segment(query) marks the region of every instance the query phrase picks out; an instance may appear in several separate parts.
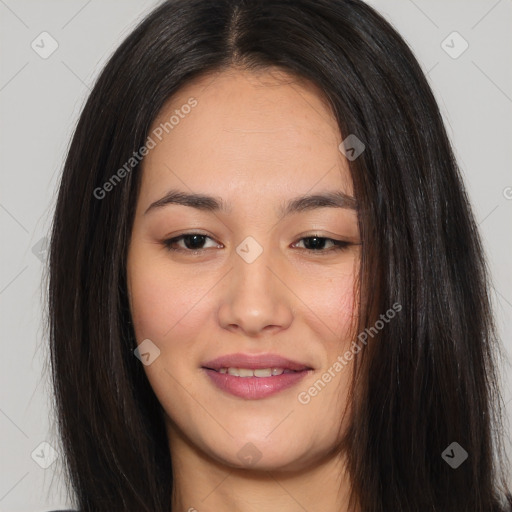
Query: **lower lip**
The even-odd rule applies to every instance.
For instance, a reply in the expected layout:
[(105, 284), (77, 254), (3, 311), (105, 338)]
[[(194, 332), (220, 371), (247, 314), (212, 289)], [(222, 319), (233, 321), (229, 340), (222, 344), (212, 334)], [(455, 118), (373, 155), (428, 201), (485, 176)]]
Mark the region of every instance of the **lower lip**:
[(284, 373), (280, 375), (268, 377), (238, 377), (230, 375), (226, 373), (221, 373), (214, 370), (203, 368), (215, 385), (220, 389), (235, 396), (246, 399), (259, 399), (268, 397), (295, 385), (303, 379), (311, 370), (289, 373)]

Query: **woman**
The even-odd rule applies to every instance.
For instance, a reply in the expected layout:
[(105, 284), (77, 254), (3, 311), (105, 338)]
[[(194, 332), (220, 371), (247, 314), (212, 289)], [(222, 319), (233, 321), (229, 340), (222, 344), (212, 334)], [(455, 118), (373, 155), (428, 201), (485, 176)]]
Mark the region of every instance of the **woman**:
[(390, 25), (369, 6), (356, 0), (171, 0), (158, 7), (125, 40), (106, 65), (82, 113), (65, 164), (53, 226), (49, 283), (52, 368), (58, 418), (70, 479), (79, 510), (196, 511), (220, 510), (427, 511), (512, 511), (499, 437), (502, 433), (496, 360), (498, 354), (487, 291), (487, 274), (475, 222), (434, 97), (412, 52)]

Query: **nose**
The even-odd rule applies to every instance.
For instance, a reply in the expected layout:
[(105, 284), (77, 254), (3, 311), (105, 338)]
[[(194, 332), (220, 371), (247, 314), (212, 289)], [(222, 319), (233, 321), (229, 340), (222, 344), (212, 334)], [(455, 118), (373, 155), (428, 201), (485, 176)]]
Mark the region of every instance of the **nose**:
[(293, 309), (292, 304), (294, 297), (292, 291), (293, 283), (286, 283), (287, 279), (283, 267), (278, 265), (276, 255), (265, 249), (254, 261), (244, 259), (237, 253), (233, 253), (233, 267), (224, 281), (221, 297), (221, 303), (218, 310), (218, 320), (221, 327), (234, 332), (238, 331), (246, 337), (257, 337), (273, 332), (288, 328), (293, 319)]

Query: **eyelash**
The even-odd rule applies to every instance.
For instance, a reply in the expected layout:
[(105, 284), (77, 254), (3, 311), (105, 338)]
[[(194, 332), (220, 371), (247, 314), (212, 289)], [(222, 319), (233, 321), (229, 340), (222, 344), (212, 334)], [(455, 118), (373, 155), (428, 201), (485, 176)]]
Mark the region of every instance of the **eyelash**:
[[(165, 240), (162, 243), (168, 251), (174, 252), (187, 253), (191, 255), (199, 255), (208, 249), (201, 249), (195, 250), (171, 247), (172, 245), (187, 237), (198, 236), (211, 239), (211, 237), (201, 233), (185, 233), (173, 238)], [(308, 252), (323, 255), (344, 250), (350, 245), (353, 245), (349, 242), (329, 238), (312, 235), (311, 236), (300, 238), (299, 242), (304, 240), (311, 239), (325, 240), (331, 242), (335, 245), (329, 249), (320, 249), (316, 250), (312, 249), (300, 249)]]

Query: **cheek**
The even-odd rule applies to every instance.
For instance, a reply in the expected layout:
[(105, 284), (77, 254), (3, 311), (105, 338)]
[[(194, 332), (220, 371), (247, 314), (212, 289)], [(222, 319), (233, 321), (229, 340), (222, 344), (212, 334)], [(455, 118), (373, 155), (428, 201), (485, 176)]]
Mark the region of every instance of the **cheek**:
[(309, 324), (317, 326), (318, 339), (322, 339), (329, 351), (341, 350), (340, 342), (345, 345), (348, 339), (352, 337), (357, 324), (357, 314), (358, 296), (356, 288), (355, 273), (348, 264), (331, 272), (309, 273), (309, 277), (297, 281), (299, 288), (295, 288), (297, 295), (301, 300), (303, 314), (310, 319)]
[(354, 308), (355, 304), (354, 289), (354, 278), (352, 274), (346, 275), (331, 283), (327, 290), (324, 290), (322, 297), (324, 304), (324, 308), (327, 313), (329, 318), (333, 320), (334, 330), (340, 329), (345, 330), (352, 321), (354, 317)]
[(210, 286), (207, 279), (198, 279), (197, 274), (189, 275), (185, 272), (177, 272), (170, 264), (164, 253), (155, 256), (148, 251), (139, 251), (135, 250), (129, 262), (128, 269), (128, 276), (131, 311), (137, 339), (139, 342), (146, 338), (152, 339), (157, 344), (161, 343), (181, 328), (197, 321), (197, 314), (201, 313), (201, 308), (197, 307)]
[[(161, 278), (157, 280), (156, 275), (150, 272), (142, 271), (140, 272), (134, 272), (131, 277), (131, 309), (137, 340), (139, 342), (146, 338), (157, 340), (162, 337), (166, 323), (171, 321), (167, 313), (170, 309), (171, 297), (165, 283)], [(168, 325), (167, 330), (172, 326)]]

